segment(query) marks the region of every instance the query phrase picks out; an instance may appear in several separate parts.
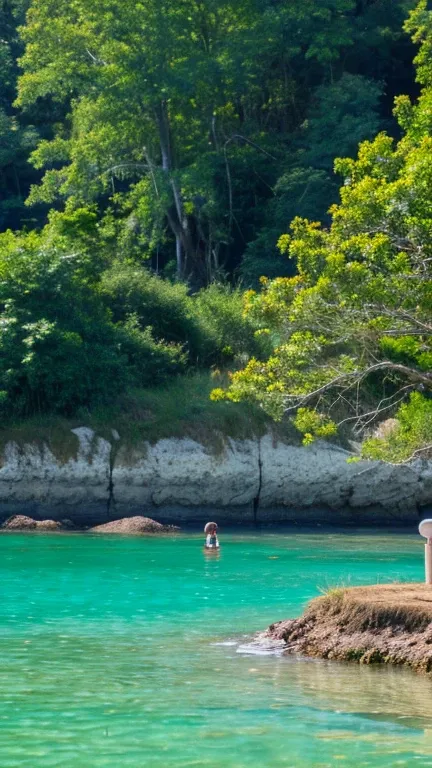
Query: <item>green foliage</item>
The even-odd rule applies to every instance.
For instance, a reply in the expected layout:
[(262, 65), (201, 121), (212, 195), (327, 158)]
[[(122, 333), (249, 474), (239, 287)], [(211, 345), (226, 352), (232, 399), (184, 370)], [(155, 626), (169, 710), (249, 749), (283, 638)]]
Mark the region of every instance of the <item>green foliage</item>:
[(151, 327), (156, 339), (182, 344), (192, 365), (222, 365), (241, 355), (249, 356), (265, 350), (263, 344), (255, 336), (257, 325), (243, 314), (243, 298), (241, 292), (224, 285), (214, 284), (191, 296), (184, 284), (172, 283), (154, 275), (136, 263), (115, 262), (102, 276), (100, 289), (105, 302), (109, 307), (115, 322), (125, 321), (128, 316), (133, 315), (141, 328)]
[(64, 213), (52, 212), (49, 223), (40, 234), (16, 235), (8, 232), (0, 236), (0, 387), (2, 412), (13, 411), (19, 415), (51, 411), (71, 415), (84, 405), (90, 408), (110, 402), (127, 389), (161, 384), (190, 366), (228, 363), (242, 353), (247, 360), (250, 353), (263, 348), (254, 336), (256, 325), (249, 319), (243, 317), (243, 300), (240, 292), (214, 285), (191, 297), (184, 284), (173, 284), (154, 275), (136, 263), (115, 260), (109, 265), (104, 235), (100, 235), (96, 214), (92, 209), (81, 207)]
[(271, 278), (291, 276), (295, 273), (295, 264), (287, 260), (277, 247), (280, 234), (296, 215), (306, 218), (315, 219), (324, 216), (330, 203), (337, 199), (337, 184), (326, 171), (309, 167), (296, 167), (281, 175), (274, 188), (274, 197), (266, 206), (266, 217), (267, 225), (261, 229), (257, 238), (247, 246), (240, 269), (241, 276), (245, 283), (254, 288), (258, 287), (261, 276)]
[(333, 421), (327, 418), (322, 414), (307, 408), (299, 408), (293, 421), (296, 428), (304, 435), (303, 444), (307, 445), (313, 442), (317, 438), (328, 438), (334, 436), (337, 432), (337, 428)]
[(115, 328), (115, 340), (122, 355), (126, 362), (129, 386), (151, 386), (164, 383), (175, 375), (185, 371), (187, 360), (187, 356), (180, 345), (160, 340), (155, 340), (151, 326), (142, 329), (136, 316), (131, 315), (122, 323), (117, 324)]
[(184, 284), (175, 284), (151, 274), (148, 270), (135, 263), (115, 262), (111, 268), (103, 274), (100, 289), (105, 302), (111, 311), (114, 322), (124, 322), (130, 314), (135, 317), (141, 328), (152, 327), (152, 331), (156, 338), (185, 345), (192, 360), (196, 360), (202, 351), (202, 332), (198, 321), (193, 311), (193, 303)]
[[(353, 0), (209, 0), (185, 2), (170, 0), (73, 0), (9, 0), (0, 10), (0, 228), (26, 226), (22, 233), (0, 235), (0, 409), (21, 414), (53, 411), (69, 415), (85, 408), (103, 407), (136, 387), (171, 383), (178, 373), (196, 367), (248, 367), (233, 374), (231, 399), (256, 398), (274, 417), (298, 405), (297, 424), (306, 437), (331, 434), (331, 376), (361, 374), (372, 360), (385, 360), (428, 375), (432, 354), (425, 328), (430, 307), (427, 260), (430, 252), (431, 120), (430, 16), (425, 2), (398, 0), (360, 3)], [(390, 124), (389, 101), (399, 78), (410, 76), (410, 44), (401, 24), (412, 9), (407, 29), (421, 48), (417, 58), (419, 80), (424, 87), (418, 107), (405, 97), (397, 101), (397, 117), (405, 136), (396, 146), (385, 133), (372, 140), (377, 130)], [(368, 401), (395, 395), (405, 381), (401, 367), (368, 377)], [(345, 180), (330, 232), (310, 222), (330, 223), (328, 208), (339, 196), (331, 170), (335, 154), (346, 156), (336, 167)], [(244, 297), (227, 283), (236, 275), (255, 288)], [(52, 206), (42, 230), (28, 232), (47, 211)], [(353, 160), (357, 143), (366, 139), (357, 159)], [(314, 398), (311, 393), (324, 386), (329, 389)], [(232, 412), (230, 402), (214, 406)]]
[(274, 187), (274, 197), (267, 203), (265, 217), (266, 225), (262, 227), (257, 238), (247, 246), (240, 270), (241, 276), (249, 286), (256, 287), (261, 276), (272, 277), (292, 275), (295, 271), (294, 264), (283, 259), (277, 251), (277, 243), (280, 234), (296, 216), (312, 220), (325, 219), (330, 204), (336, 202), (338, 195), (338, 186), (331, 172), (335, 157), (339, 154), (354, 156), (360, 141), (373, 137), (379, 128), (378, 106), (381, 89), (379, 85), (361, 76), (344, 73), (339, 81), (319, 86), (316, 90), (305, 120), (298, 132), (298, 149), (290, 158), (290, 167), (278, 180)]
[(403, 462), (416, 455), (426, 457), (432, 455), (432, 400), (416, 392), (411, 394), (409, 401), (400, 407), (397, 414), (397, 420), (395, 426), (385, 438), (373, 437), (366, 440), (363, 445), (363, 454), (365, 458), (374, 459), (382, 459), (396, 463)]
[(246, 361), (250, 356), (260, 354), (264, 355), (271, 350), (265, 340), (256, 335), (257, 326), (253, 319), (245, 315), (243, 296), (239, 290), (234, 290), (225, 285), (213, 284), (207, 288), (200, 291), (193, 299), (193, 309), (202, 330), (203, 343), (202, 354), (206, 362), (222, 365), (233, 360)]
[[(303, 163), (332, 172), (334, 157), (355, 155), (360, 142), (374, 137), (382, 125), (378, 116), (379, 100), (382, 95), (382, 89), (379, 84), (359, 75), (344, 73), (338, 81), (319, 86), (316, 91), (305, 122), (302, 127)], [(299, 211), (296, 215), (303, 215)]]
[[(265, 363), (253, 358), (244, 369), (233, 374), (226, 397), (237, 402), (245, 398), (258, 402), (276, 418), (297, 413), (295, 422), (310, 441), (322, 426), (333, 434), (333, 420), (353, 425), (356, 438), (382, 418), (392, 414), (410, 393), (420, 390), (400, 412), (401, 424), (387, 450), (390, 457), (423, 449), (430, 426), (428, 397), (432, 394), (432, 281), (431, 277), (432, 179), (431, 167), (432, 125), (430, 118), (432, 71), (425, 65), (432, 32), (432, 13), (423, 1), (410, 18), (408, 27), (423, 44), (417, 59), (424, 88), (415, 107), (400, 98), (397, 103), (397, 113), (405, 133), (397, 145), (383, 133), (361, 145), (357, 159), (338, 160), (335, 167), (345, 178), (340, 204), (332, 206), (332, 223), (328, 231), (316, 223), (297, 217), (292, 221), (290, 234), (280, 237), (278, 248), (295, 262), (298, 273), (295, 277), (264, 281), (262, 293), (248, 292), (247, 310), (264, 332), (278, 339), (277, 347)], [(367, 443), (367, 453), (386, 456), (386, 443), (378, 440)], [(408, 429), (409, 418), (417, 412), (412, 428)], [(216, 398), (225, 396), (218, 390)]]
[(18, 224), (25, 213), (24, 200), (28, 192), (29, 180), (36, 177), (28, 163), (29, 154), (36, 146), (39, 138), (37, 130), (30, 124), (21, 121), (12, 106), (15, 95), (16, 82), (18, 71), (16, 56), (21, 47), (18, 37), (17, 26), (23, 19), (30, 0), (11, 0), (0, 7), (0, 229)]
[[(395, 48), (402, 38), (402, 20), (415, 0), (382, 0), (379, 10), (353, 0), (298, 0), (276, 3), (271, 0), (208, 0), (181, 4), (172, 0), (112, 1), (108, 8), (104, 0), (78, 0), (74, 2), (43, 0), (32, 4), (21, 32), (25, 44), (17, 104), (28, 113), (36, 112), (38, 104), (48, 103), (63, 115), (42, 138), (32, 156), (35, 168), (46, 171), (41, 185), (34, 185), (28, 202), (49, 204), (57, 202), (80, 206), (112, 200), (119, 244), (131, 254), (156, 260), (158, 269), (175, 260), (177, 275), (196, 289), (219, 278), (223, 269), (235, 270), (247, 245), (251, 243), (242, 274), (245, 280), (255, 283), (259, 272), (274, 276), (281, 265), (275, 253), (275, 236), (296, 215), (322, 218), (336, 191), (329, 174), (335, 152), (352, 153), (357, 142), (372, 135), (377, 130), (381, 84), (391, 77), (389, 39)], [(357, 71), (356, 49), (362, 53), (364, 76)], [(277, 206), (269, 202), (274, 192)]]
[(159, 382), (184, 369), (185, 360), (181, 347), (155, 341), (149, 329), (140, 329), (134, 317), (127, 317), (124, 322), (114, 324), (98, 293), (99, 276), (94, 262), (85, 251), (72, 253), (58, 236), (55, 247), (50, 244), (51, 231), (49, 227), (43, 235), (15, 236), (8, 232), (0, 238), (0, 303), (3, 308), (0, 317), (0, 389), (3, 393), (1, 405), (4, 412), (23, 414), (50, 411), (72, 414), (80, 407), (108, 402), (127, 387)]

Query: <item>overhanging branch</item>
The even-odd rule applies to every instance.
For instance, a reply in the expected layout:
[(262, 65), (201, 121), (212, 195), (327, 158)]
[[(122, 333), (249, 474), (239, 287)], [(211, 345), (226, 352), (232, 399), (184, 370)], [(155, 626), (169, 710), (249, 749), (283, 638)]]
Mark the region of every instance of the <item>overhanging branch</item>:
[(346, 390), (358, 385), (362, 380), (372, 374), (381, 371), (388, 371), (401, 374), (410, 381), (421, 384), (432, 389), (432, 374), (401, 364), (396, 363), (389, 361), (382, 361), (369, 366), (364, 369), (338, 375), (331, 380), (320, 387), (304, 395), (287, 395), (285, 401), (295, 401), (284, 409), (285, 414), (291, 412), (306, 404), (317, 397), (342, 385)]

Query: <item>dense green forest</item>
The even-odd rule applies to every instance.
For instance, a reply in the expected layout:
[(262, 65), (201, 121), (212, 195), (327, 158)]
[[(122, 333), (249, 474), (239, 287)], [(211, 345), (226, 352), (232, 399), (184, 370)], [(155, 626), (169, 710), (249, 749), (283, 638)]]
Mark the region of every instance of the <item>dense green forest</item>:
[[(245, 418), (262, 427), (263, 417), (290, 422), (304, 441), (337, 435), (363, 443), (364, 455), (402, 461), (414, 454), (427, 455), (432, 425), (431, 281), (432, 187), (432, 14), (425, 0), (160, 0), (3, 0), (0, 8), (0, 407), (4, 424), (46, 415), (84, 419), (102, 411), (112, 420), (129, 410), (134, 420), (156, 421), (158, 394), (167, 414), (170, 388), (185, 421), (207, 419), (214, 427)], [(385, 433), (373, 436), (377, 423), (396, 415)], [(180, 391), (196, 395), (195, 413)]]

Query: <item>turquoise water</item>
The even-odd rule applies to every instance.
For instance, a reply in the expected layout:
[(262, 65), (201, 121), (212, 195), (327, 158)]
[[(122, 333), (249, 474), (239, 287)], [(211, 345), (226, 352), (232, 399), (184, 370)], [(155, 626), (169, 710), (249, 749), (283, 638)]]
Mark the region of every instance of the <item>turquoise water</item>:
[(432, 766), (432, 682), (407, 671), (246, 653), (251, 634), (278, 619), (299, 615), (307, 600), (329, 585), (422, 579), (422, 546), (417, 537), (352, 534), (223, 533), (220, 557), (204, 555), (201, 536), (191, 534), (162, 538), (109, 538), (75, 535), (3, 535), (0, 539), (0, 659), (0, 768), (193, 768), (230, 768), (263, 767), (324, 768), (338, 766)]

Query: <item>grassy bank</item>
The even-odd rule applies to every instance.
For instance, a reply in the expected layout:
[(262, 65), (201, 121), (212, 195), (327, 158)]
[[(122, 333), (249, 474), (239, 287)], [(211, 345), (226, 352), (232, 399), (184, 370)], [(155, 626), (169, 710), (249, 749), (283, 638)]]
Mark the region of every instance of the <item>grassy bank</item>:
[(293, 444), (301, 444), (301, 436), (291, 424), (276, 425), (261, 409), (248, 403), (212, 402), (209, 397), (211, 390), (226, 378), (221, 375), (213, 376), (206, 372), (180, 377), (163, 387), (132, 390), (118, 398), (112, 406), (90, 410), (83, 409), (72, 419), (42, 414), (26, 420), (5, 422), (0, 429), (0, 448), (11, 440), (21, 445), (28, 443), (47, 444), (56, 456), (63, 461), (75, 455), (78, 447), (78, 439), (70, 432), (73, 428), (87, 426), (91, 428), (99, 435), (112, 441), (112, 429), (117, 431), (123, 443), (133, 446), (146, 441), (154, 443), (163, 438), (178, 438), (187, 437), (197, 440), (216, 453), (222, 450), (226, 439), (250, 439), (262, 436), (269, 431)]
[(285, 641), (287, 652), (300, 653), (309, 656), (342, 661), (353, 661), (363, 664), (387, 664), (404, 665), (428, 674), (432, 674), (432, 587), (424, 584), (387, 584), (375, 586), (335, 589), (310, 603), (302, 617), (277, 623), (269, 628), (267, 635), (275, 639)]

